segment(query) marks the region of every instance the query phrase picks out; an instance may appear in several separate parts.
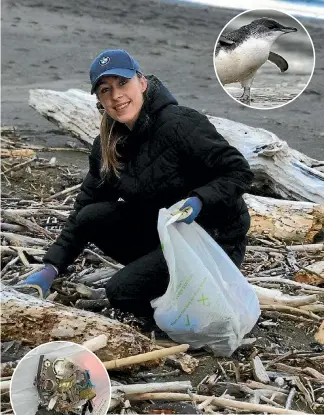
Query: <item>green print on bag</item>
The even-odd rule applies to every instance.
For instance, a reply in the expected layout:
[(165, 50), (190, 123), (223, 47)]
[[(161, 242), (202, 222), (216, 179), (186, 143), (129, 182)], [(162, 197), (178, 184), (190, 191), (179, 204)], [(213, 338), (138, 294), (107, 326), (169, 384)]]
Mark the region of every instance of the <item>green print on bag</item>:
[(175, 298), (177, 299), (181, 296), (183, 292), (190, 282), (192, 280), (193, 276), (193, 275), (188, 276), (185, 280), (181, 281), (176, 289)]
[(196, 301), (199, 302), (204, 305), (209, 306), (210, 306), (211, 302), (210, 304), (209, 298), (204, 296), (204, 295), (203, 293), (201, 298)]
[[(207, 279), (207, 277), (205, 277), (199, 286), (197, 290), (192, 296), (188, 302), (181, 311), (179, 315), (177, 317), (171, 324), (171, 326), (175, 325), (180, 318), (181, 318), (184, 313), (193, 302), (200, 291), (203, 287)], [(192, 279), (192, 276), (191, 277)]]

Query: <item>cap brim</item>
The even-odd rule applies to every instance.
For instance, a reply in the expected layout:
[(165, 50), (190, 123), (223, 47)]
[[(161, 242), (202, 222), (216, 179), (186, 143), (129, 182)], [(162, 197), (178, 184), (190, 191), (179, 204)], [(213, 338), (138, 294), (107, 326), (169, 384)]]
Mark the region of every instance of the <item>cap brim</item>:
[(130, 79), (135, 75), (136, 71), (135, 69), (111, 68), (113, 69), (111, 69), (106, 71), (99, 75), (93, 84), (92, 88), (91, 89), (91, 94), (93, 94), (94, 93), (99, 81), (102, 77), (111, 75), (114, 76), (119, 76)]

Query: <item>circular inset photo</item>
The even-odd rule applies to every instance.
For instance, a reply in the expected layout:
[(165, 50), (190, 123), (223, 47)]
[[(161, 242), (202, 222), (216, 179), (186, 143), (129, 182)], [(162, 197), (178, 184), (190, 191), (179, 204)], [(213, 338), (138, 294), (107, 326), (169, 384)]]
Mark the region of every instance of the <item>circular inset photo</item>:
[(311, 79), (315, 65), (315, 53), (312, 39), (303, 25), (295, 18), (285, 13), (279, 11), (266, 9), (256, 9), (247, 11), (238, 15), (227, 24), (220, 34), (216, 42), (213, 55), (215, 72), (218, 80), (228, 95), (244, 105), (259, 109), (268, 109), (280, 107), (287, 104), (295, 99), (304, 91)]
[(109, 408), (111, 396), (111, 386), (109, 376), (103, 364), (96, 355), (83, 346), (68, 341), (57, 341), (43, 344), (28, 352), (19, 363), (13, 374), (10, 387), (10, 398), (13, 411), (17, 415), (94, 415), (105, 415)]

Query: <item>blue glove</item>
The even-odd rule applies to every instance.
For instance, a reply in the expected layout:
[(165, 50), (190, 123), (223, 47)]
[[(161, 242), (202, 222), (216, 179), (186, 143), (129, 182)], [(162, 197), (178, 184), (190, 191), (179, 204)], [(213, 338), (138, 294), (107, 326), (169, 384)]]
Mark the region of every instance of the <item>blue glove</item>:
[(193, 222), (196, 218), (200, 212), (202, 207), (202, 202), (199, 198), (194, 196), (187, 199), (186, 200), (182, 207), (179, 209), (180, 211), (184, 210), (188, 207), (192, 209), (192, 212), (187, 218), (179, 220), (178, 222), (183, 222), (189, 224)]
[(26, 278), (22, 283), (19, 284), (14, 288), (27, 293), (27, 291), (23, 288), (32, 288), (37, 290), (40, 297), (45, 298), (52, 284), (58, 273), (56, 269), (50, 264), (46, 264), (44, 268)]

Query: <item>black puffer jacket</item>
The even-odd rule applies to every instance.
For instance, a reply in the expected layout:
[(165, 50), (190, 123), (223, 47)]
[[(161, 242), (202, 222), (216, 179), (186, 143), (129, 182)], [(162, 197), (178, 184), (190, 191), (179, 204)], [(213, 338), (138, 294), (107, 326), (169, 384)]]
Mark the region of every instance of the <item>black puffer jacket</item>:
[(118, 151), (122, 156), (125, 167), (119, 180), (115, 176), (102, 184), (100, 177), (101, 153), (99, 136), (95, 139), (89, 160), (90, 168), (75, 202), (74, 210), (57, 240), (49, 249), (43, 260), (57, 266), (61, 272), (78, 256), (88, 241), (86, 235), (76, 237), (76, 217), (81, 208), (91, 203), (122, 199), (140, 209), (141, 207), (157, 216), (160, 208), (170, 206), (176, 202), (191, 195), (196, 195), (202, 199), (203, 207), (196, 221), (202, 226), (220, 243), (233, 244), (243, 239), (248, 231), (250, 222), (248, 211), (242, 195), (249, 190), (253, 176), (247, 161), (237, 149), (229, 145), (205, 116), (192, 109), (180, 106), (175, 99), (157, 78), (151, 75), (143, 107), (133, 129), (124, 142), (119, 144)]

